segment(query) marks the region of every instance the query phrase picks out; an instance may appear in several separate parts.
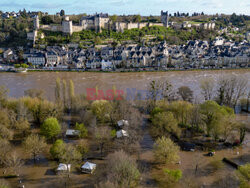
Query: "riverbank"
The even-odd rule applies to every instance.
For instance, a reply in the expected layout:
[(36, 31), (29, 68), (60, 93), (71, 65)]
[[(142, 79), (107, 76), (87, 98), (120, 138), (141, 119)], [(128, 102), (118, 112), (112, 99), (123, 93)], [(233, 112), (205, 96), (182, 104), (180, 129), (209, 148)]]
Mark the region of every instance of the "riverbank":
[[(131, 73), (136, 72), (134, 73), (143, 72), (172, 72), (195, 71), (213, 71), (224, 70), (222, 71), (231, 70), (250, 70), (250, 67), (245, 67), (247, 68), (212, 68), (194, 69), (164, 69), (166, 70), (158, 69), (145, 69), (147, 68), (125, 69), (107, 70), (95, 69), (91, 69), (87, 70), (83, 69), (45, 69), (27, 69), (27, 72), (83, 72), (102, 73)], [(1, 74), (3, 72), (12, 72), (17, 73), (17, 71), (7, 70), (0, 70)]]

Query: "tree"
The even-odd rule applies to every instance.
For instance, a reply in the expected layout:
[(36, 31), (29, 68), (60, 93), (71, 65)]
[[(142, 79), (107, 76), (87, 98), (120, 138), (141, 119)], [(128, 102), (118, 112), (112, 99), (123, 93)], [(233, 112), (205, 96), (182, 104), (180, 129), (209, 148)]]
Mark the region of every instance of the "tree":
[(18, 121), (16, 121), (15, 125), (15, 129), (21, 132), (24, 137), (25, 135), (30, 128), (30, 123), (26, 120), (28, 119), (24, 119), (23, 118), (19, 119)]
[(212, 135), (216, 141), (217, 140), (219, 136), (223, 135), (223, 133), (226, 129), (228, 125), (228, 122), (226, 121), (229, 117), (233, 117), (234, 114), (232, 109), (227, 107), (218, 105), (215, 101), (207, 101), (200, 105), (201, 111), (202, 116), (203, 114), (203, 120), (206, 126), (206, 130), (208, 135), (212, 134)]
[(249, 188), (250, 182), (250, 163), (248, 163), (244, 165), (239, 167), (237, 174), (240, 180), (240, 188)]
[(109, 101), (103, 100), (98, 100), (94, 101), (91, 105), (91, 109), (92, 111), (96, 116), (97, 118), (100, 122), (104, 122), (110, 119), (110, 116), (109, 115), (112, 109), (112, 107)]
[(66, 82), (67, 81), (63, 80), (63, 85), (62, 90), (63, 92), (62, 93), (63, 97), (62, 95), (64, 107), (65, 109), (67, 105), (67, 101), (66, 90), (67, 87)]
[(88, 131), (84, 124), (82, 123), (80, 123), (82, 124), (76, 123), (76, 130), (78, 130), (80, 132), (79, 137), (79, 138), (83, 138), (87, 137), (88, 133)]
[(0, 149), (1, 147), (0, 154), (0, 164), (4, 165), (2, 164), (4, 164), (4, 160), (9, 157), (8, 156), (8, 155), (12, 148), (10, 142), (8, 140), (0, 138)]
[(49, 117), (59, 117), (59, 116), (61, 113), (61, 108), (46, 100), (41, 100), (37, 98), (24, 97), (20, 99), (19, 100), (25, 104), (25, 107), (27, 107), (28, 111), (29, 112), (31, 113), (33, 120), (35, 124), (39, 125), (44, 122), (45, 119)]
[(208, 79), (205, 79), (201, 80), (200, 85), (200, 89), (201, 87), (202, 92), (201, 92), (204, 97), (205, 100), (212, 100), (214, 92), (214, 80), (212, 79), (206, 78)]
[(231, 76), (229, 77), (224, 77), (220, 79), (218, 83), (217, 96), (217, 100), (220, 105), (227, 105), (233, 107), (235, 107), (241, 97), (245, 95), (247, 87), (247, 82), (249, 81), (245, 78), (237, 76)]
[(79, 140), (76, 146), (77, 150), (80, 152), (83, 157), (87, 154), (89, 150), (89, 146), (86, 140), (80, 139), (82, 140)]
[(108, 181), (109, 181), (120, 186), (121, 187), (135, 187), (138, 183), (140, 177), (140, 173), (137, 167), (136, 160), (131, 157), (121, 150), (122, 151), (117, 151), (111, 154), (107, 157), (108, 164), (107, 165), (107, 177)]
[(8, 88), (7, 90), (5, 86), (0, 86), (0, 107), (3, 107), (5, 105), (7, 97), (8, 91), (9, 93)]
[(166, 177), (169, 182), (171, 183), (175, 183), (179, 181), (182, 177), (182, 171), (178, 169), (174, 170), (169, 169), (165, 169), (163, 170), (165, 174), (167, 177)]
[(28, 96), (32, 98), (37, 98), (41, 100), (44, 98), (44, 90), (38, 89), (27, 89), (29, 90), (25, 90), (24, 93), (25, 96)]
[(68, 95), (70, 102), (70, 108), (72, 109), (74, 102), (75, 96), (74, 83), (71, 79), (69, 82), (69, 86)]
[(100, 146), (100, 147), (101, 157), (103, 153), (103, 149), (105, 145), (106, 144), (110, 141), (112, 137), (111, 136), (111, 129), (109, 127), (105, 126), (106, 127), (101, 127), (95, 128), (95, 138), (97, 142)]
[(53, 139), (57, 137), (60, 133), (61, 131), (61, 127), (56, 118), (47, 118), (44, 122), (41, 127), (41, 133), (49, 139)]
[(178, 92), (176, 92), (180, 95), (181, 99), (185, 101), (192, 102), (193, 98), (193, 92), (190, 88), (186, 86), (183, 86), (178, 88)]
[(102, 42), (101, 38), (98, 36), (96, 36), (94, 40), (94, 44), (97, 45), (101, 44)]
[(59, 104), (61, 100), (61, 95), (60, 97), (61, 93), (60, 90), (61, 92), (61, 86), (60, 88), (61, 83), (60, 78), (57, 78), (56, 82), (55, 93), (55, 100), (57, 104)]
[(43, 16), (41, 20), (42, 24), (47, 25), (51, 24), (52, 22), (53, 24), (53, 21), (51, 17), (49, 16), (44, 16), (44, 18)]
[(193, 107), (194, 106), (190, 103), (185, 101), (174, 101), (169, 105), (168, 110), (172, 112), (174, 116), (178, 121), (179, 125), (186, 126), (190, 123), (191, 115)]
[(157, 135), (163, 135), (167, 133), (173, 134), (178, 137), (180, 136), (181, 131), (179, 127), (178, 126), (177, 121), (174, 117), (172, 112), (163, 112), (156, 114), (152, 119), (152, 123), (154, 126), (154, 128), (157, 133)]
[(63, 16), (65, 15), (65, 11), (63, 10), (60, 11), (60, 16), (64, 17)]
[(5, 158), (3, 164), (4, 162), (4, 166), (12, 171), (14, 175), (19, 175), (19, 171), (22, 166), (24, 163), (20, 156), (21, 155), (18, 155), (16, 151), (12, 151), (8, 153), (8, 157)]
[(153, 109), (155, 106), (157, 100), (164, 99), (169, 100), (167, 101), (173, 100), (173, 89), (172, 84), (168, 81), (163, 82), (161, 81), (156, 81), (154, 80), (150, 82), (149, 87), (149, 93), (148, 93), (150, 101), (152, 101), (152, 102), (149, 107), (149, 110)]
[(170, 163), (174, 163), (178, 162), (180, 158), (178, 154), (179, 152), (179, 147), (170, 139), (163, 136), (163, 137), (157, 139), (154, 145), (154, 151), (155, 159), (160, 162), (166, 164)]
[(32, 134), (26, 138), (23, 143), (25, 149), (33, 158), (35, 164), (36, 162), (36, 157), (40, 154), (46, 149), (47, 145), (44, 138), (42, 137), (40, 137), (36, 134)]
[(133, 22), (141, 22), (141, 16), (139, 15), (134, 15), (133, 18)]
[(73, 164), (78, 162), (82, 160), (82, 156), (80, 152), (77, 149), (77, 148), (70, 144), (67, 144), (65, 147), (65, 151), (59, 158), (60, 162), (67, 164)]
[(110, 16), (110, 19), (113, 23), (116, 22), (118, 17), (116, 16), (118, 15), (114, 15)]
[(54, 159), (58, 160), (60, 157), (65, 151), (65, 143), (62, 141), (64, 140), (58, 139), (52, 146), (50, 149), (50, 153), (53, 158)]

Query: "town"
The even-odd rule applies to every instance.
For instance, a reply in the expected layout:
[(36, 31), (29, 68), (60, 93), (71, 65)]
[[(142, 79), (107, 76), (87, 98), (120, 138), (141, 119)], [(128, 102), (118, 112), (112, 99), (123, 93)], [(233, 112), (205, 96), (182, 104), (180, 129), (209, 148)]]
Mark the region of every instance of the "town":
[[(67, 70), (90, 71), (140, 71), (206, 69), (223, 69), (248, 68), (250, 60), (250, 41), (249, 24), (239, 27), (229, 24), (223, 27), (218, 25), (219, 16), (215, 16), (209, 17), (210, 21), (206, 22), (208, 16), (201, 14), (195, 13), (190, 17), (184, 13), (180, 14), (179, 12), (172, 15), (167, 12), (161, 11), (161, 15), (148, 21), (140, 21), (143, 19), (139, 15), (132, 17), (134, 22), (120, 20), (115, 16), (111, 16), (102, 13), (88, 16), (84, 15), (80, 17), (77, 25), (73, 24), (70, 16), (66, 16), (63, 10), (54, 16), (61, 21), (61, 24), (52, 24), (51, 17), (43, 13), (26, 13), (33, 24), (29, 27), (32, 32), (26, 32), (26, 45), (11, 47), (6, 47), (4, 44), (0, 45), (0, 62), (2, 71), (18, 69), (23, 68), (31, 70)], [(13, 13), (2, 13), (2, 19), (20, 19), (22, 12), (17, 14)], [(71, 38), (67, 42), (53, 41), (59, 38)], [(192, 35), (192, 33), (197, 33), (197, 38), (192, 37), (183, 37), (180, 35)], [(210, 38), (199, 38), (199, 35), (210, 35)], [(192, 17), (200, 21), (184, 21)], [(135, 38), (133, 32), (138, 32), (139, 39)], [(183, 20), (176, 23), (175, 18)], [(126, 37), (129, 39), (118, 39), (122, 37)], [(53, 35), (58, 36), (52, 40)], [(230, 19), (236, 16), (232, 15)], [(180, 36), (178, 39), (178, 32)]]

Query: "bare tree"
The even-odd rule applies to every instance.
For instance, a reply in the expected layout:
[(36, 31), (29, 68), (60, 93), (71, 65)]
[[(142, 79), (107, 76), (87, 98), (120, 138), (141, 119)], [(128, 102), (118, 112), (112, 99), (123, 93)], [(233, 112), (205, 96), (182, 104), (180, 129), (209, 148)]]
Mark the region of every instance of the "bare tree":
[(111, 133), (111, 129), (109, 127), (105, 126), (101, 127), (96, 127), (95, 130), (95, 138), (100, 147), (100, 153), (102, 157), (104, 147), (111, 139), (112, 138)]
[(39, 135), (33, 134), (29, 136), (24, 140), (23, 144), (25, 149), (25, 150), (33, 156), (34, 163), (36, 163), (36, 157), (46, 149), (47, 145), (44, 138), (42, 137), (37, 136)]
[(4, 161), (2, 162), (4, 162), (4, 166), (7, 168), (11, 169), (11, 171), (15, 174), (13, 175), (18, 175), (19, 173), (20, 168), (21, 168), (24, 163), (20, 156), (16, 151), (11, 151), (8, 155), (8, 157), (5, 157)]
[(218, 87), (217, 91), (218, 95), (217, 96), (217, 100), (220, 105), (227, 105), (233, 107), (235, 107), (237, 104), (240, 98), (246, 94), (247, 88), (247, 79), (242, 77), (237, 76), (232, 76), (228, 77), (225, 77), (220, 79), (218, 83)]
[(107, 159), (108, 162), (107, 167), (107, 179), (115, 185), (119, 185), (121, 187), (135, 187), (138, 183), (140, 177), (140, 173), (137, 167), (137, 163), (136, 163), (135, 159), (134, 159), (121, 150), (122, 151), (117, 151), (112, 154), (109, 155)]
[(212, 100), (214, 91), (215, 83), (214, 85), (214, 80), (211, 78), (208, 78), (201, 80), (200, 85), (201, 90), (202, 90), (201, 92), (204, 97), (205, 100)]
[(32, 98), (37, 98), (42, 100), (44, 97), (44, 90), (38, 89), (29, 89), (24, 91), (25, 96), (28, 96)]
[(181, 86), (183, 87), (179, 87), (177, 93), (181, 98), (181, 99), (185, 101), (192, 102), (193, 98), (193, 92), (190, 88), (186, 86)]

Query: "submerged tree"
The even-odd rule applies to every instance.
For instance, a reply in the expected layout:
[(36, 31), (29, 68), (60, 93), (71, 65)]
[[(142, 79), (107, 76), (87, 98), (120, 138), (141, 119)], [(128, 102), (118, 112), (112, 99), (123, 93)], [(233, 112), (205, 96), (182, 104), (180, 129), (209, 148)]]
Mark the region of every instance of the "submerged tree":
[(205, 79), (201, 80), (200, 85), (200, 89), (201, 87), (202, 92), (201, 92), (204, 97), (205, 100), (212, 100), (214, 95), (214, 89), (215, 83), (214, 85), (214, 80), (212, 79), (206, 78), (208, 79)]
[(135, 159), (134, 159), (121, 150), (122, 151), (117, 151), (111, 154), (107, 157), (108, 164), (107, 165), (107, 180), (121, 187), (136, 187), (139, 181), (140, 175)]
[(34, 163), (36, 163), (36, 159), (38, 155), (45, 151), (45, 150), (47, 146), (47, 145), (44, 138), (43, 137), (39, 137), (37, 134), (33, 134), (29, 136), (24, 140), (23, 144), (26, 151), (33, 157)]
[(178, 162), (180, 158), (178, 154), (179, 152), (179, 148), (170, 138), (162, 137), (156, 140), (154, 147), (154, 151), (155, 159), (160, 162), (166, 164), (170, 163), (174, 163)]

